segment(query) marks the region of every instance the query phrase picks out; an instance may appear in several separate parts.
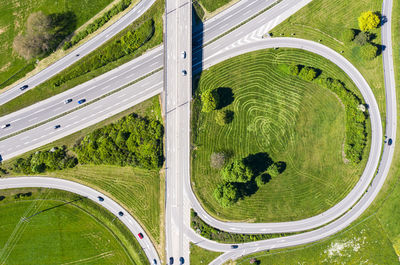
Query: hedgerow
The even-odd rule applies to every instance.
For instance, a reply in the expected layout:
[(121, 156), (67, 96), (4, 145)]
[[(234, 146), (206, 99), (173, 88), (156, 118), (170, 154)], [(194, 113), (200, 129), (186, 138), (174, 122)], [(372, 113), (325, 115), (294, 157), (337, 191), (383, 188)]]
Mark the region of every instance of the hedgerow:
[[(300, 77), (304, 80), (309, 81), (314, 81), (320, 85), (330, 90), (337, 95), (345, 106), (346, 120), (346, 135), (344, 151), (347, 159), (354, 163), (359, 163), (362, 159), (363, 152), (367, 142), (367, 133), (366, 122), (368, 115), (362, 101), (358, 96), (348, 89), (346, 87), (344, 83), (340, 80), (329, 77), (322, 77), (314, 78), (310, 80), (309, 75), (300, 73), (306, 69), (308, 73), (313, 68), (300, 65), (292, 65), (279, 68), (285, 70), (289, 74)], [(314, 69), (315, 74), (322, 71), (318, 69)]]
[(115, 5), (109, 10), (100, 17), (90, 24), (83, 30), (78, 33), (72, 37), (70, 41), (66, 41), (63, 46), (63, 49), (66, 50), (76, 44), (90, 34), (94, 32), (105, 24), (114, 16), (128, 8), (132, 2), (132, 0), (122, 0), (117, 4)]
[(163, 162), (163, 127), (161, 123), (154, 119), (150, 119), (139, 117), (135, 113), (121, 119), (117, 122), (96, 130), (87, 135), (76, 143), (74, 150), (78, 156), (80, 164), (103, 164), (123, 166), (136, 166), (148, 169), (156, 169), (161, 167)]
[(199, 234), (204, 237), (211, 240), (223, 243), (243, 243), (280, 237), (288, 235), (289, 234), (284, 234), (280, 233), (276, 234), (246, 234), (232, 233), (226, 232), (210, 226), (206, 223), (199, 217), (195, 211), (191, 210), (191, 225), (192, 229)]
[(81, 60), (80, 63), (66, 69), (62, 74), (58, 74), (52, 81), (53, 88), (60, 86), (66, 82), (102, 67), (127, 55), (132, 53), (148, 41), (154, 35), (154, 21), (150, 18), (135, 29), (128, 31), (125, 35), (109, 44), (100, 48), (97, 52), (93, 52)]

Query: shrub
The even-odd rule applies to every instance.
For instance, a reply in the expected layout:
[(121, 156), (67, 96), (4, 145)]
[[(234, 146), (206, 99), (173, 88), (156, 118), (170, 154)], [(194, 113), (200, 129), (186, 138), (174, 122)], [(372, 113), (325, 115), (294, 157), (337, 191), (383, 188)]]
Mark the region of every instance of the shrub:
[(221, 126), (223, 126), (232, 122), (233, 118), (233, 111), (227, 110), (222, 110), (217, 112), (215, 117), (216, 123), (220, 125)]
[(364, 45), (366, 46), (361, 47), (361, 54), (363, 58), (367, 60), (371, 60), (375, 58), (377, 54), (378, 48), (375, 46), (371, 44)]
[(221, 172), (222, 178), (227, 182), (240, 182), (242, 183), (247, 182), (251, 180), (254, 174), (252, 170), (249, 166), (245, 164), (243, 159), (239, 159), (225, 166), (223, 170)]
[(316, 78), (317, 74), (317, 72), (314, 68), (306, 66), (302, 68), (299, 74), (299, 78), (300, 77), (304, 80), (308, 81), (312, 81)]
[(272, 178), (277, 176), (281, 173), (279, 171), (278, 165), (274, 163), (274, 164), (271, 165), (267, 170), (267, 174), (271, 176)]
[(367, 33), (365, 32), (359, 32), (355, 38), (354, 37), (354, 42), (358, 45), (362, 46), (368, 43), (369, 37)]
[(18, 173), (30, 174), (41, 173), (48, 171), (61, 170), (67, 168), (71, 168), (77, 165), (78, 161), (76, 157), (67, 154), (67, 150), (65, 146), (59, 148), (53, 148), (47, 151), (38, 151), (27, 158), (19, 158), (14, 164), (14, 171)]
[(293, 64), (292, 63), (289, 67), (289, 72), (290, 74), (295, 76), (299, 75), (300, 69), (299, 65)]
[(211, 154), (210, 159), (210, 163), (211, 167), (218, 169), (220, 169), (225, 165), (226, 157), (224, 153), (223, 152), (215, 153), (215, 152)]
[(268, 181), (267, 182), (267, 177), (263, 174), (259, 175), (255, 178), (255, 181), (258, 187), (260, 187), (267, 183)]
[(224, 207), (228, 207), (234, 204), (239, 199), (240, 195), (238, 188), (231, 183), (226, 183), (218, 185), (214, 192), (214, 196), (219, 203)]
[(377, 15), (371, 11), (369, 11), (361, 13), (361, 15), (358, 19), (359, 27), (362, 31), (366, 31), (377, 28), (380, 23), (380, 19), (378, 15)]
[(202, 111), (205, 112), (210, 112), (216, 109), (219, 104), (219, 95), (216, 89), (211, 89), (213, 90), (208, 90), (203, 92), (201, 95), (202, 107)]
[(148, 169), (157, 169), (162, 166), (163, 160), (163, 127), (161, 123), (154, 119), (147, 119), (133, 114), (119, 120), (115, 123), (96, 130), (87, 135), (75, 145), (74, 150), (77, 153), (80, 163), (95, 164), (103, 164), (123, 166), (136, 166)]
[(342, 33), (342, 37), (345, 42), (349, 42), (353, 41), (356, 35), (356, 31), (353, 29), (345, 29)]

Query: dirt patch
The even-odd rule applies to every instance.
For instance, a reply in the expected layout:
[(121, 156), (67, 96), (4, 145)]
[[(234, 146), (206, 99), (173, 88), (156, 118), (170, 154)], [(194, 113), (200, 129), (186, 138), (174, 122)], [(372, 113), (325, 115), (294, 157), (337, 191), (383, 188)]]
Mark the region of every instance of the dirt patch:
[(11, 62), (9, 62), (0, 68), (0, 72), (2, 72), (8, 69), (11, 64)]

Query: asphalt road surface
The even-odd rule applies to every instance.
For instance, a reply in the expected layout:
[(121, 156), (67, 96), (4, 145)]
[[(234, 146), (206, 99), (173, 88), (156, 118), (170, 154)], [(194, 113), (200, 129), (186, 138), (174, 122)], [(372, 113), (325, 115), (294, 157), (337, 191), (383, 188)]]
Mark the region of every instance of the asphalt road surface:
[[(84, 185), (70, 181), (61, 179), (46, 177), (32, 177), (24, 177), (0, 179), (0, 189), (22, 188), (27, 187), (39, 187), (63, 190), (77, 194), (78, 194), (89, 199), (105, 208), (117, 217), (128, 228), (135, 237), (148, 257), (150, 264), (154, 264), (152, 260), (156, 259), (157, 264), (161, 264), (157, 252), (145, 230), (140, 225), (124, 208), (107, 196), (98, 191)], [(143, 239), (138, 238), (138, 233), (142, 233), (144, 235)], [(104, 198), (103, 202), (99, 202), (98, 195)], [(119, 216), (119, 211), (123, 212), (123, 216)]]
[(174, 260), (177, 264), (181, 258), (184, 260), (185, 264), (189, 264), (189, 239), (185, 234), (185, 227), (190, 226), (190, 204), (187, 198), (184, 194), (182, 184), (186, 178), (190, 175), (189, 167), (190, 163), (187, 156), (190, 152), (190, 140), (186, 136), (190, 134), (190, 124), (186, 122), (190, 117), (190, 106), (192, 86), (192, 58), (191, 54), (192, 48), (191, 44), (192, 38), (191, 16), (192, 6), (190, 0), (167, 0), (166, 5), (165, 58), (165, 70), (164, 81), (165, 86), (164, 95), (165, 109), (166, 165), (166, 222), (165, 227), (166, 231), (166, 247), (167, 261), (171, 265), (170, 258)]
[[(103, 31), (85, 43), (81, 45), (59, 60), (30, 78), (0, 94), (0, 105), (1, 105), (9, 101), (31, 89), (45, 81), (79, 60), (90, 53), (110, 39), (137, 19), (146, 11), (151, 7), (155, 0), (141, 0), (135, 7), (118, 20)], [(29, 88), (22, 91), (19, 89), (24, 85), (29, 85)]]

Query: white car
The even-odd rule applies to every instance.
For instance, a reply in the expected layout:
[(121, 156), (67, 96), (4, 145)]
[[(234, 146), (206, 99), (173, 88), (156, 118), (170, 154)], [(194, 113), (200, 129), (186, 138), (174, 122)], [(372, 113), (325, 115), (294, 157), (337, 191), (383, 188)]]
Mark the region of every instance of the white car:
[(4, 129), (10, 126), (10, 124), (5, 124), (0, 127), (3, 129)]
[(64, 99), (64, 104), (68, 104), (68, 103), (72, 102), (72, 99), (66, 99), (65, 101)]

